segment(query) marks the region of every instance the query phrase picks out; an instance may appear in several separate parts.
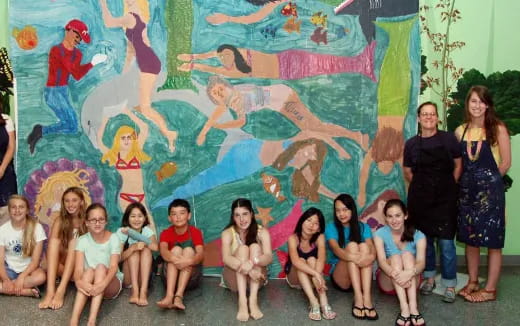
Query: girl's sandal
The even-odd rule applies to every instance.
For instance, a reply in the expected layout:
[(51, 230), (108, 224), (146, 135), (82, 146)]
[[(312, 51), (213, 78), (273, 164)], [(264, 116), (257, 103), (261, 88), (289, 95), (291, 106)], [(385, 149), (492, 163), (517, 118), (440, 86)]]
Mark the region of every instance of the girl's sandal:
[(316, 321), (320, 321), (322, 319), (320, 311), (320, 306), (318, 305), (314, 305), (316, 306), (311, 306), (309, 312), (309, 319)]
[[(410, 319), (412, 323), (412, 325), (417, 326), (426, 326), (426, 323), (424, 317), (420, 313), (416, 315), (412, 314), (410, 314)], [(417, 323), (419, 322), (417, 321), (422, 319), (423, 321), (423, 323), (421, 324)]]
[(331, 306), (327, 304), (327, 305), (322, 306), (322, 315), (323, 319), (327, 320), (331, 320), (336, 318), (337, 314), (332, 310)]
[(495, 301), (497, 297), (497, 295), (496, 290), (487, 290), (484, 288), (477, 291), (471, 293), (465, 297), (465, 300), (474, 303), (486, 302), (491, 301)]
[(465, 298), (472, 293), (479, 290), (479, 282), (477, 281), (468, 281), (468, 282), (457, 294)]
[[(371, 308), (365, 307), (363, 308), (364, 312), (364, 315), (365, 319), (373, 321), (378, 320), (379, 316), (375, 308), (373, 307)], [(373, 312), (376, 314), (372, 315), (372, 313)]]
[[(410, 326), (411, 322), (410, 315), (409, 317), (405, 317), (400, 314), (399, 313), (395, 321), (395, 326)], [(399, 321), (403, 322), (401, 325), (399, 322)]]

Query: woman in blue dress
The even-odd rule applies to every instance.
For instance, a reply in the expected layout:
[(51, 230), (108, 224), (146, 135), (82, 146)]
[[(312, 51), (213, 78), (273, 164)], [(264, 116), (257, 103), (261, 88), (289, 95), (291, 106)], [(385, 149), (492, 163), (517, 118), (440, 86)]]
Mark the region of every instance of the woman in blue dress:
[[(500, 274), (505, 234), (505, 195), (502, 177), (511, 166), (511, 148), (508, 130), (504, 123), (496, 117), (492, 98), (487, 88), (483, 86), (473, 86), (468, 93), (465, 103), (466, 122), (457, 128), (455, 133), (461, 144), (463, 159), (463, 171), (460, 180), (460, 191), (458, 225), (458, 240), (466, 244), (465, 250), (467, 262), (469, 278), (468, 284), (458, 293), (469, 302), (482, 302), (496, 300), (496, 289)], [(488, 276), (485, 288), (479, 289), (478, 274), (480, 247), (488, 247)]]

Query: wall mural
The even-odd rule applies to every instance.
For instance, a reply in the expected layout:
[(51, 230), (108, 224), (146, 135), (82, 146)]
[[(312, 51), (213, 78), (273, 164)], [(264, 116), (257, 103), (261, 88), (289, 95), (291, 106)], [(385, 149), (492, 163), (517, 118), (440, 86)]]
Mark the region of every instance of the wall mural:
[(187, 198), (193, 205), (193, 223), (203, 230), (207, 246), (206, 273), (215, 273), (220, 265), (220, 233), (229, 220), (231, 201), (240, 196), (252, 199), (258, 220), (271, 231), (276, 258), (269, 276), (278, 277), (286, 260), (286, 241), (302, 211), (311, 206), (319, 208), (332, 220), (332, 200), (338, 193), (347, 192), (356, 197), (364, 218), (374, 229), (382, 224), (382, 206), (388, 198), (406, 195), (400, 166), (403, 142), (415, 132), (415, 114), (420, 82), (420, 49), (417, 1), (401, 0), (281, 0), (84, 0), (36, 1), (13, 0), (10, 4), (11, 49), (18, 88), (18, 174), (21, 191), (31, 199), (35, 213), (43, 223), (52, 224), (63, 190), (71, 184), (85, 189), (91, 202), (102, 202), (108, 207), (112, 231), (119, 227), (123, 209), (132, 201), (141, 201), (149, 209), (159, 232), (168, 226), (167, 206), (174, 197)]

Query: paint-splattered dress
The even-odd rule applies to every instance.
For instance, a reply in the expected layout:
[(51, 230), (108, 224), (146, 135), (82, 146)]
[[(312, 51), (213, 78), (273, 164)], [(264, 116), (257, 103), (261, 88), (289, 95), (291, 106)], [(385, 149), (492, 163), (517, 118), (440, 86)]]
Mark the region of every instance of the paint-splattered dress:
[[(483, 139), (480, 153), (474, 162), (468, 156), (466, 144), (468, 140), (468, 133), (463, 131), (464, 127), (459, 127), (459, 131), (462, 130), (461, 144), (463, 157), (463, 171), (460, 181), (460, 196), (458, 220), (458, 240), (474, 247), (503, 248), (505, 236), (505, 194), (503, 181), (498, 169), (497, 162), (493, 154), (493, 149), (487, 141)], [(483, 132), (483, 129), (473, 128), (472, 134), (478, 133), (471, 138), (471, 153), (476, 153), (479, 134)]]

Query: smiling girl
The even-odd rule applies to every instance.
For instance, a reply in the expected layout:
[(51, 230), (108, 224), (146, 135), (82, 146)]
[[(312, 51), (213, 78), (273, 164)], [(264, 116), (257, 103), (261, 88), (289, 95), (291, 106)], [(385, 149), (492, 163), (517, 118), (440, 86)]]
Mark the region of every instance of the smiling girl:
[(9, 197), (8, 206), (8, 211), (10, 216), (10, 220), (0, 227), (0, 293), (10, 295), (39, 297), (39, 292), (36, 287), (45, 282), (45, 273), (40, 266), (40, 259), (43, 248), (43, 242), (46, 238), (42, 225), (33, 218), (29, 216), (29, 202), (25, 197), (18, 195), (13, 195)]
[(95, 202), (86, 209), (86, 222), (88, 233), (83, 235), (78, 239), (75, 251), (75, 260), (74, 277), (77, 289), (76, 297), (73, 308), (70, 325), (79, 325), (80, 317), (88, 297), (92, 299), (88, 321), (88, 325), (95, 325), (97, 317), (103, 298), (113, 299), (118, 296), (122, 288), (122, 284), (123, 276), (118, 267), (118, 263), (120, 258), (121, 248), (119, 239), (116, 235), (105, 229), (107, 222), (107, 213), (105, 207)]
[(395, 326), (408, 326), (412, 324), (415, 326), (421, 326), (425, 325), (425, 320), (418, 310), (417, 303), (417, 282), (416, 277), (424, 270), (425, 264), (426, 240), (425, 235), (420, 231), (415, 228), (408, 218), (406, 206), (400, 199), (391, 199), (385, 205), (384, 210), (387, 225), (379, 229), (375, 232), (374, 239), (379, 266), (385, 275), (390, 278), (397, 294), (399, 301), (401, 310), (395, 322)]
[(353, 317), (359, 319), (378, 320), (378, 315), (373, 305), (371, 295), (372, 265), (375, 259), (375, 251), (370, 227), (366, 224), (359, 221), (356, 205), (354, 200), (349, 194), (341, 194), (334, 201), (334, 222), (327, 225), (326, 232), (326, 236), (329, 247), (334, 255), (331, 261), (331, 280), (333, 285), (341, 291), (348, 291), (351, 286), (355, 294), (351, 313)]
[[(297, 222), (294, 233), (290, 236), (288, 240), (289, 260), (285, 266), (285, 271), (287, 275), (287, 281), (291, 287), (296, 287), (301, 286), (309, 301), (310, 306), (309, 317), (312, 320), (321, 320), (322, 317), (328, 320), (333, 319), (337, 316), (329, 304), (326, 293), (327, 289), (325, 281), (322, 274), (326, 258), (326, 253), (325, 238), (323, 234), (325, 227), (325, 221), (322, 213), (318, 208), (311, 207), (305, 211)], [(313, 288), (316, 289), (319, 299), (315, 295)], [(321, 314), (320, 313), (320, 304), (321, 306)]]
[[(258, 291), (261, 285), (265, 284), (266, 275), (267, 271), (266, 268), (272, 261), (271, 242), (269, 232), (264, 228), (258, 227), (255, 217), (251, 201), (243, 198), (239, 198), (232, 202), (230, 222), (221, 235), (222, 243), (222, 258), (225, 265), (223, 271), (222, 277), (224, 285), (234, 292), (238, 292), (238, 307), (237, 320), (242, 321), (246, 321), (251, 317), (256, 320), (263, 317), (263, 313), (260, 311), (257, 300)], [(249, 299), (246, 293), (249, 282)]]
[(148, 215), (146, 209), (141, 203), (136, 202), (131, 204), (126, 209), (122, 221), (122, 226), (116, 233), (120, 240), (123, 247), (121, 258), (124, 276), (123, 284), (127, 286), (131, 285), (132, 293), (129, 302), (140, 306), (144, 306), (148, 305), (147, 297), (148, 293), (148, 286), (152, 264), (152, 251), (158, 251), (158, 245), (155, 233), (149, 226)]
[[(47, 284), (46, 295), (39, 305), (39, 309), (58, 309), (62, 307), (68, 284), (74, 271), (74, 250), (77, 238), (87, 232), (85, 221), (85, 195), (83, 190), (78, 187), (70, 187), (62, 194), (60, 213), (52, 226), (47, 252)], [(56, 283), (57, 276), (62, 277), (56, 289)]]

